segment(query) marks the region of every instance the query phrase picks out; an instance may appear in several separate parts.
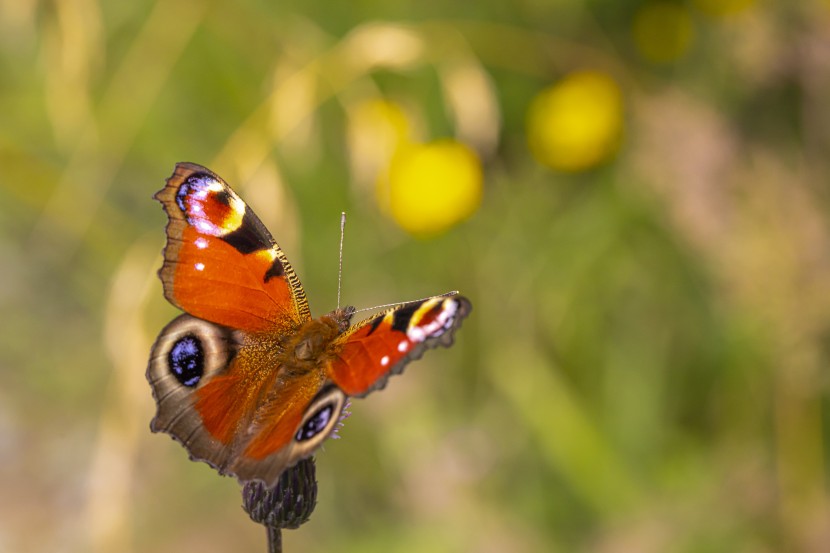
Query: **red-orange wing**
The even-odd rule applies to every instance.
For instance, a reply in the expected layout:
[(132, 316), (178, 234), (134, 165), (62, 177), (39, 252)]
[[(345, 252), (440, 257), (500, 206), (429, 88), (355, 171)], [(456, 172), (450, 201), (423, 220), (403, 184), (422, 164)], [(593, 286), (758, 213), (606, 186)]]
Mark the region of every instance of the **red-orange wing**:
[[(241, 481), (261, 480), (270, 486), (274, 486), (280, 474), (299, 460), (310, 455), (334, 429), (347, 399), (341, 390), (333, 386), (326, 386), (321, 374), (313, 371), (290, 378), (281, 378), (274, 373), (264, 375), (255, 367), (263, 367), (261, 353), (243, 346), (226, 373), (217, 376), (196, 390), (195, 408), (210, 436), (224, 445), (222, 449), (231, 452), (225, 465), (219, 467), (221, 472), (237, 476)], [(257, 375), (267, 377), (255, 382)]]
[(384, 386), (389, 375), (400, 373), (410, 361), (420, 358), (425, 350), (441, 345), (447, 347), (452, 344), (454, 332), (471, 310), (470, 301), (460, 295), (440, 296), (401, 305), (359, 323), (336, 338), (333, 349), (336, 355), (328, 367), (329, 376), (348, 396), (361, 396)]
[(222, 473), (237, 476), (241, 481), (262, 480), (270, 487), (274, 486), (283, 470), (312, 453), (335, 428), (347, 398), (339, 388), (326, 382), (325, 375), (318, 370), (288, 376), (279, 371), (281, 350), (275, 344), (262, 340), (251, 341), (244, 333), (182, 313), (165, 328), (153, 346), (147, 373), (157, 405), (157, 412), (151, 424), (152, 431), (168, 433), (188, 449), (191, 459), (205, 461)]
[(163, 264), (160, 274), (166, 298), (176, 306), (199, 318), (248, 332), (292, 330), (311, 317), (303, 289), (287, 258), (256, 215), (220, 177), (204, 167), (190, 163), (179, 163), (166, 185), (155, 196), (163, 205), (169, 218)]

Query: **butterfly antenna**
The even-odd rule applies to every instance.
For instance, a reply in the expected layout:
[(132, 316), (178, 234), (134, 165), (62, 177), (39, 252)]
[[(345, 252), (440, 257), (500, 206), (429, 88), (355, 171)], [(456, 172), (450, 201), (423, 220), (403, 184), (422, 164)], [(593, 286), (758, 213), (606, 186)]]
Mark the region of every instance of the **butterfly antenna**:
[(446, 297), (456, 295), (460, 293), (457, 290), (444, 293), (436, 296), (432, 296), (425, 298), (423, 298), (401, 302), (392, 303), (365, 308), (360, 309), (355, 311), (354, 314), (359, 313), (365, 311), (372, 311), (386, 308), (390, 307), (401, 306), (420, 302), (433, 297)]
[(337, 309), (339, 309), (341, 304), (342, 276), (343, 260), (343, 253), (344, 235), (346, 219), (346, 213), (341, 211), (340, 230), (341, 234), (340, 238), (339, 253), (339, 265), (338, 282), (337, 305)]

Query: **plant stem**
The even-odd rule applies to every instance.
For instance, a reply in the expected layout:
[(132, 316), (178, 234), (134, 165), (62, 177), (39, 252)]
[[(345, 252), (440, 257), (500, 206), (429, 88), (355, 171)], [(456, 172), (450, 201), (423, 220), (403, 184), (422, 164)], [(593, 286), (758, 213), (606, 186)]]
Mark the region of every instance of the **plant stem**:
[(269, 526), (266, 526), (268, 546), (268, 553), (283, 553), (282, 544), (281, 529)]

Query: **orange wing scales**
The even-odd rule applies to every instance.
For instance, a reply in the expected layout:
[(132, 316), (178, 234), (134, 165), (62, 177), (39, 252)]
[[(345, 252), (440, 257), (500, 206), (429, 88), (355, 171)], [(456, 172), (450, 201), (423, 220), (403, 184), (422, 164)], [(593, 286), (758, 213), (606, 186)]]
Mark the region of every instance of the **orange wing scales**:
[(320, 373), (310, 373), (290, 381), (280, 383), (280, 387), (272, 392), (271, 397), (266, 398), (266, 403), (256, 415), (262, 422), (256, 425), (256, 432), (245, 448), (244, 455), (256, 459), (262, 459), (287, 446), (296, 433), (305, 412), (314, 397), (320, 390), (324, 382)]
[(244, 387), (249, 383), (232, 372), (214, 378), (196, 391), (196, 399), (195, 408), (199, 413), (206, 430), (215, 438), (225, 445), (230, 446), (244, 421), (250, 416), (249, 408), (242, 400), (247, 397), (248, 390)]
[(290, 333), (311, 317), (303, 289), (291, 265), (266, 228), (235, 192), (219, 176), (196, 164), (180, 163), (166, 185), (156, 196), (162, 203), (169, 217), (167, 229), (168, 242), (164, 252), (165, 261), (160, 273), (168, 300), (189, 313), (209, 321), (249, 332), (278, 331)]
[(445, 297), (441, 296), (399, 306), (357, 325), (339, 337), (334, 344), (336, 357), (329, 365), (329, 376), (348, 395), (361, 396), (384, 386), (389, 375), (401, 372), (408, 362), (420, 357), (426, 349), (440, 345), (451, 346), (455, 330), (469, 313), (471, 306), (468, 300), (460, 296)]

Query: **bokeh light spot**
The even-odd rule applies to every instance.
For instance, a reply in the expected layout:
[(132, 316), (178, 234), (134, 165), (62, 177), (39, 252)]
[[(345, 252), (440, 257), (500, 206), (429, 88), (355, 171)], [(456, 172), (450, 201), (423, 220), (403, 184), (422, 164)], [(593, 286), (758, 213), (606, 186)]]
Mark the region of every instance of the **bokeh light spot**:
[(473, 214), (481, 203), (483, 177), (480, 159), (471, 148), (455, 140), (445, 139), (423, 144), (412, 144), (399, 150), (392, 159), (387, 174), (381, 176), (378, 184), (379, 198), (383, 204), (384, 191), (388, 191), (388, 208), (391, 215), (400, 227), (414, 236), (427, 236), (440, 234)]
[(533, 154), (540, 163), (561, 171), (576, 172), (590, 168), (612, 157), (618, 148), (623, 130), (623, 102), (621, 92), (616, 82), (607, 74), (591, 71), (583, 71), (570, 74), (557, 83), (540, 92), (532, 102), (528, 112), (527, 127), (529, 146)]

